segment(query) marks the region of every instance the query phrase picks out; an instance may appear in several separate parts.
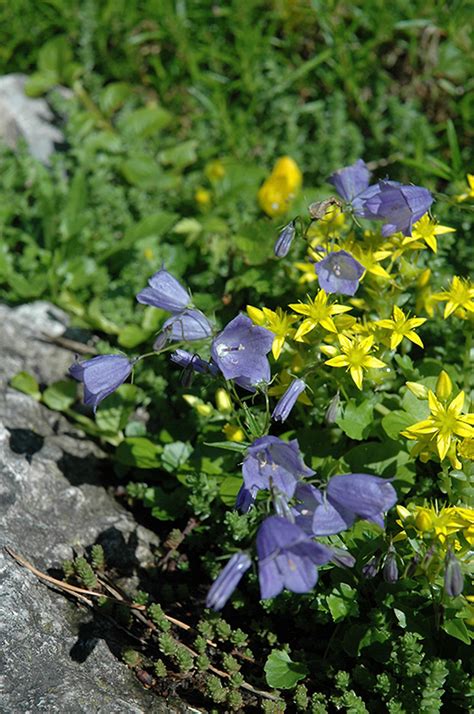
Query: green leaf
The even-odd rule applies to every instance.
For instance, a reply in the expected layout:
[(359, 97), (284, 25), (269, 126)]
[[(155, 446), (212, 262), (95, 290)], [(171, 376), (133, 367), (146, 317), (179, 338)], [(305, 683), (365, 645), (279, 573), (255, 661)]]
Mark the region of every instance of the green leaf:
[(180, 468), (186, 462), (193, 451), (192, 445), (186, 442), (176, 441), (170, 444), (166, 444), (163, 450), (162, 459), (162, 465), (170, 473)]
[(456, 619), (445, 620), (442, 626), (442, 628), (446, 633), (470, 646), (472, 637), (464, 621), (456, 618)]
[(343, 414), (337, 417), (336, 422), (344, 432), (351, 438), (357, 440), (361, 440), (367, 437), (373, 422), (373, 403), (367, 399), (357, 406), (355, 401), (351, 399), (346, 404)]
[(161, 466), (161, 461), (159, 457), (162, 450), (160, 446), (155, 444), (150, 440), (144, 437), (127, 437), (118, 447), (115, 453), (115, 459), (120, 463), (126, 465), (144, 469), (152, 469)]
[(124, 133), (138, 137), (145, 138), (156, 134), (162, 129), (168, 125), (172, 119), (172, 115), (166, 110), (157, 106), (151, 106), (138, 109), (132, 112), (120, 121), (120, 127)]
[(182, 515), (186, 506), (187, 496), (187, 492), (184, 488), (178, 487), (172, 491), (168, 492), (158, 486), (147, 488), (143, 501), (145, 506), (150, 507), (152, 515), (156, 518), (164, 521), (173, 520)]
[(204, 442), (204, 445), (220, 449), (232, 451), (239, 453), (243, 453), (248, 447), (248, 443), (225, 441), (220, 442)]
[(306, 677), (308, 670), (305, 664), (297, 662), (293, 662), (287, 652), (283, 650), (273, 650), (267, 659), (264, 669), (267, 683), (270, 687), (278, 689), (291, 689), (295, 687), (298, 682)]
[[(101, 431), (110, 434), (116, 434), (124, 428), (134, 408), (134, 400), (130, 398), (129, 394), (122, 388), (106, 398), (102, 403), (96, 414), (96, 424)], [(133, 385), (122, 385), (125, 387), (131, 387), (133, 395), (135, 389)]]
[(116, 110), (120, 108), (132, 92), (131, 86), (124, 82), (112, 82), (103, 89), (100, 96), (99, 103), (101, 109), (106, 116), (111, 116)]
[(395, 410), (383, 417), (381, 422), (384, 430), (390, 439), (396, 440), (396, 441), (400, 439), (400, 432), (415, 422), (412, 416), (403, 410)]
[(241, 487), (243, 482), (241, 477), (234, 476), (228, 475), (222, 482), (219, 490), (219, 494), (221, 499), (226, 506), (233, 507), (235, 506), (236, 498), (239, 491)]
[(10, 381), (10, 386), (19, 391), (29, 395), (39, 401), (41, 398), (41, 394), (38, 383), (34, 376), (24, 370), (14, 375)]
[(150, 335), (150, 332), (136, 325), (128, 325), (123, 328), (118, 337), (118, 342), (120, 346), (127, 348), (134, 348), (148, 339)]
[(331, 594), (327, 596), (327, 602), (334, 622), (338, 622), (349, 616), (358, 616), (359, 610), (357, 600), (357, 591), (349, 585), (342, 582), (335, 588), (333, 590)]
[(166, 165), (170, 165), (181, 170), (197, 161), (197, 152), (198, 140), (188, 140), (160, 152), (159, 158), (162, 164)]
[(162, 170), (155, 160), (147, 156), (142, 155), (127, 159), (122, 162), (120, 169), (125, 179), (131, 184), (140, 188), (147, 189), (153, 189), (160, 180), (162, 174)]
[(50, 409), (58, 411), (65, 411), (73, 404), (76, 398), (77, 388), (77, 384), (71, 380), (62, 380), (51, 385), (42, 393), (42, 400)]

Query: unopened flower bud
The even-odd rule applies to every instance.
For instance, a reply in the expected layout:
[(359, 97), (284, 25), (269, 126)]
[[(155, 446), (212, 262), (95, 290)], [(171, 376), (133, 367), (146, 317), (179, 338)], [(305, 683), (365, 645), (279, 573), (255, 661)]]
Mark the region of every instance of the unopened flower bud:
[(451, 597), (455, 597), (461, 594), (463, 590), (464, 579), (461, 570), (459, 563), (454, 554), (451, 550), (448, 550), (445, 562), (444, 589), (447, 595)]
[(377, 556), (373, 556), (363, 567), (361, 572), (363, 576), (367, 579), (371, 579), (375, 577), (378, 571), (379, 559)]
[(333, 546), (331, 547), (332, 553), (331, 561), (335, 564), (339, 566), (348, 567), (352, 567), (356, 564), (356, 560), (347, 550)]
[(219, 388), (216, 392), (215, 396), (215, 400), (218, 411), (222, 413), (228, 413), (232, 411), (232, 401), (230, 396), (228, 392), (223, 388)]
[(272, 418), (276, 421), (284, 422), (288, 417), (300, 394), (306, 389), (306, 385), (304, 381), (300, 379), (294, 379), (290, 384), (272, 412)]
[(278, 237), (274, 247), (274, 253), (276, 257), (281, 258), (285, 257), (288, 253), (295, 235), (295, 221), (292, 221), (284, 227), (281, 231)]
[(449, 376), (446, 371), (442, 370), (439, 375), (437, 380), (436, 387), (436, 394), (439, 399), (445, 400), (449, 399), (452, 392), (452, 382)]
[(340, 400), (339, 392), (338, 391), (332, 399), (325, 413), (324, 418), (326, 424), (330, 425), (335, 423), (338, 415)]
[(415, 518), (415, 523), (416, 529), (422, 532), (429, 531), (432, 527), (432, 519), (429, 513), (425, 510), (419, 510)]
[(424, 385), (414, 382), (406, 382), (406, 387), (419, 399), (428, 399), (428, 389)]
[(383, 568), (383, 576), (385, 581), (389, 583), (395, 583), (398, 579), (398, 568), (396, 558), (396, 551), (391, 544), (388, 549)]

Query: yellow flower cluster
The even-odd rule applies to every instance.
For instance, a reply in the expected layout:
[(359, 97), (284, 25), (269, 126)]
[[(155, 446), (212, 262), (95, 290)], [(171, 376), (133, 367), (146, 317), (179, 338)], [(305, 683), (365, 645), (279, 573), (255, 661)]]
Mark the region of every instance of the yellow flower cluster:
[(430, 413), (427, 418), (410, 426), (400, 433), (405, 437), (417, 441), (411, 451), (412, 456), (419, 456), (422, 461), (426, 461), (436, 454), (442, 462), (447, 457), (450, 461), (453, 468), (460, 469), (462, 465), (458, 457), (471, 458), (468, 454), (472, 451), (471, 445), (474, 438), (474, 413), (462, 413), (465, 399), (464, 391), (459, 392), (454, 399), (450, 400), (453, 389), (451, 380), (446, 372), (442, 371), (438, 378), (435, 393), (421, 384), (408, 382), (407, 386), (418, 398), (427, 399)]
[(396, 522), (404, 529), (393, 540), (401, 540), (407, 537), (407, 531), (412, 530), (424, 538), (435, 540), (439, 545), (446, 547), (450, 544), (458, 551), (467, 549), (466, 543), (461, 542), (459, 535), (470, 545), (474, 545), (474, 509), (461, 506), (444, 506), (439, 509), (437, 505), (425, 506), (412, 506), (408, 508), (397, 504), (396, 508), (400, 519)]
[(277, 161), (272, 172), (260, 188), (258, 192), (258, 201), (260, 206), (267, 215), (271, 217), (281, 215), (287, 212), (291, 202), (301, 187), (302, 183), (302, 174), (296, 162), (290, 156), (284, 156)]

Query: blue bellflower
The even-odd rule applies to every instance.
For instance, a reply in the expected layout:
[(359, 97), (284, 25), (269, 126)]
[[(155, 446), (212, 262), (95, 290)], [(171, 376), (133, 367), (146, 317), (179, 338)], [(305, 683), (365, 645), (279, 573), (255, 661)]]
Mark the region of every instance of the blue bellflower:
[(288, 417), (301, 393), (306, 389), (306, 383), (300, 379), (294, 379), (282, 396), (276, 405), (272, 413), (272, 418), (276, 421), (284, 422)]
[(324, 564), (331, 560), (332, 554), (331, 550), (322, 544), (313, 542), (301, 528), (285, 519), (278, 516), (271, 516), (264, 521), (257, 534), (256, 544), (259, 561), (259, 578), (261, 598), (266, 599), (275, 597), (285, 588), (296, 593), (305, 593), (311, 591), (317, 582), (318, 577), (317, 566)]
[(162, 333), (166, 334), (169, 341), (195, 341), (208, 338), (212, 333), (212, 328), (209, 322), (205, 316), (201, 311), (194, 309), (187, 309), (174, 315), (163, 323)]
[(353, 204), (355, 199), (362, 194), (368, 189), (371, 173), (362, 159), (358, 159), (353, 165), (341, 169), (332, 174), (328, 181), (335, 187), (338, 194), (348, 203)]
[(239, 313), (213, 341), (211, 349), (212, 358), (226, 379), (231, 380), (248, 391), (255, 391), (255, 386), (261, 382), (270, 382), (270, 366), (266, 356), (271, 349), (274, 336), (270, 331), (265, 328), (254, 325), (251, 319)]
[(166, 270), (162, 268), (149, 279), (148, 283), (149, 287), (146, 288), (139, 293), (136, 298), (139, 303), (153, 306), (174, 313), (182, 312), (190, 304), (191, 299), (189, 294), (181, 284)]
[(340, 250), (329, 254), (322, 260), (315, 264), (315, 271), (318, 277), (320, 287), (327, 293), (337, 293), (345, 295), (353, 296), (356, 292), (359, 286), (359, 282), (365, 271), (364, 267), (345, 250)]
[(111, 394), (127, 379), (131, 372), (132, 368), (132, 364), (126, 356), (118, 355), (99, 355), (89, 360), (73, 363), (69, 369), (69, 373), (76, 379), (84, 383), (84, 403), (93, 407), (94, 413), (100, 401), (101, 401)]
[(222, 609), (234, 591), (244, 574), (250, 567), (252, 562), (248, 554), (244, 552), (240, 552), (233, 555), (214, 582), (209, 591), (206, 600), (206, 607), (211, 608), (217, 611)]
[(333, 476), (328, 483), (325, 494), (310, 484), (298, 484), (294, 494), (299, 502), (295, 507), (295, 523), (307, 532), (317, 536), (323, 536), (335, 534), (347, 529), (353, 524), (357, 517), (374, 522), (384, 528), (384, 513), (390, 509), (397, 501), (397, 494), (390, 482), (386, 479), (366, 474), (346, 474)]
[(246, 510), (250, 507), (259, 490), (274, 488), (291, 499), (294, 494), (298, 480), (303, 477), (313, 475), (314, 471), (306, 466), (302, 459), (297, 440), (286, 442), (274, 436), (265, 436), (255, 440), (247, 450), (242, 467), (244, 485), (238, 495), (236, 506)]
[(218, 370), (215, 365), (200, 358), (199, 355), (191, 353), (182, 349), (177, 349), (170, 357), (171, 361), (184, 369), (191, 369), (199, 373), (208, 373), (217, 374)]
[(363, 215), (367, 218), (385, 220), (381, 233), (385, 238), (396, 232), (401, 232), (406, 236), (410, 236), (412, 232), (412, 226), (417, 221), (428, 211), (434, 200), (431, 194), (427, 189), (417, 186), (403, 185), (390, 181), (378, 181), (378, 190), (370, 197), (366, 197), (363, 203)]

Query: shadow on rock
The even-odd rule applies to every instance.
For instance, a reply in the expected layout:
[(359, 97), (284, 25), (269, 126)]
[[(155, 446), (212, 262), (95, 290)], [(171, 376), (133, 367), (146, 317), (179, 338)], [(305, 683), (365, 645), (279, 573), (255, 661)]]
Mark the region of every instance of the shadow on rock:
[[(113, 482), (113, 474), (108, 472), (105, 467), (108, 462), (104, 459), (100, 458), (90, 451), (77, 455), (63, 449), (62, 456), (58, 459), (57, 464), (62, 473), (72, 486), (78, 487), (84, 484), (100, 485), (106, 487)], [(86, 440), (85, 444), (89, 443)]]
[(17, 428), (8, 429), (10, 433), (9, 446), (12, 451), (17, 454), (24, 455), (28, 463), (31, 463), (32, 456), (41, 450), (44, 444), (44, 437), (29, 429)]

